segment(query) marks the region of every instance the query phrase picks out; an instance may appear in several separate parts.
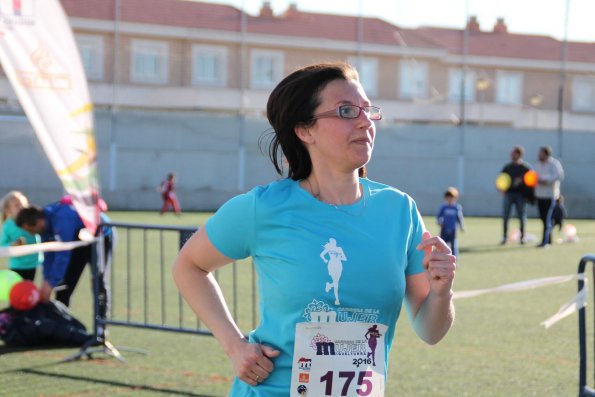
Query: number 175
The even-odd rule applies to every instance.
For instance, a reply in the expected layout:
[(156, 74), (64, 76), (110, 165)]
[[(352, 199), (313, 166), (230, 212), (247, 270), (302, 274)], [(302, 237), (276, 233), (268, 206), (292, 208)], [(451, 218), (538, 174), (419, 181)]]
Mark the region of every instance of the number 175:
[[(368, 378), (372, 378), (373, 372), (371, 371), (360, 371), (358, 377), (357, 385), (362, 387), (356, 389), (357, 395), (360, 396), (368, 396), (372, 391), (373, 384)], [(340, 396), (347, 396), (351, 382), (356, 376), (356, 371), (340, 371), (337, 377), (345, 379)], [(329, 371), (321, 377), (320, 381), (325, 383), (325, 396), (332, 396), (334, 371)]]

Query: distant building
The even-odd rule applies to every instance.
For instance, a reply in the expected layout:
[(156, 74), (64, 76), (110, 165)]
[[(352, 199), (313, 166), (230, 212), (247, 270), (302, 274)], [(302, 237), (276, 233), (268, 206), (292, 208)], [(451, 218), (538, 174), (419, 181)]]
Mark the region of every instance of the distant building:
[[(558, 129), (559, 90), (561, 78), (563, 43), (550, 37), (509, 33), (503, 18), (498, 20), (491, 31), (482, 31), (475, 17), (470, 18), (467, 30), (430, 27), (402, 29), (381, 19), (302, 12), (294, 3), (282, 14), (274, 15), (269, 2), (264, 0), (259, 15), (251, 16), (232, 6), (177, 0), (61, 0), (73, 27), (90, 83), (92, 98), (97, 108), (172, 110), (195, 110), (262, 115), (269, 91), (286, 74), (301, 65), (320, 61), (342, 59), (357, 65), (364, 88), (373, 101), (383, 107), (386, 123), (427, 123), (450, 124), (459, 122), (462, 115), (461, 95), (464, 75), (465, 122), (515, 128)], [(595, 43), (568, 42), (563, 95), (564, 129), (595, 131)], [(7, 111), (19, 106), (10, 88), (0, 91), (0, 109)], [(10, 87), (5, 77), (0, 74), (0, 87)], [(463, 73), (463, 60), (469, 66)]]

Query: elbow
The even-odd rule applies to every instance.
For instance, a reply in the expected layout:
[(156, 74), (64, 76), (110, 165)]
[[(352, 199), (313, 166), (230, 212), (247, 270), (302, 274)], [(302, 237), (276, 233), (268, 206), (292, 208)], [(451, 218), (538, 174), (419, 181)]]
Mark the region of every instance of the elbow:
[(432, 332), (425, 333), (424, 335), (420, 335), (420, 338), (428, 345), (433, 346), (437, 344), (445, 338), (449, 331), (453, 323), (450, 323), (442, 329), (433, 330)]
[(178, 287), (180, 286), (180, 282), (184, 279), (184, 274), (183, 265), (178, 258), (174, 263), (172, 267), (171, 274), (173, 279), (175, 283)]
[(421, 336), (421, 339), (428, 345), (433, 346), (437, 344), (444, 339), (444, 338), (447, 334), (450, 327), (442, 332), (441, 332), (431, 335), (429, 335)]
[(416, 332), (420, 338), (422, 340), (427, 344), (433, 346), (440, 342), (448, 333), (454, 323), (455, 314), (454, 307), (451, 302), (447, 311), (441, 315), (433, 318), (434, 319), (427, 318), (416, 327)]
[(174, 262), (171, 270), (171, 274), (175, 284), (179, 288), (181, 288), (189, 283), (189, 280), (195, 280), (197, 276), (204, 276), (206, 277), (209, 273), (193, 263), (193, 262), (182, 256), (179, 256)]

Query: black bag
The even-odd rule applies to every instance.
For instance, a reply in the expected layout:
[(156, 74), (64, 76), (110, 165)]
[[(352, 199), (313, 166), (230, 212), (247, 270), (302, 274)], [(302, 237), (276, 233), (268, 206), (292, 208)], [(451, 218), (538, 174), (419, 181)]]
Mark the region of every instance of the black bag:
[(526, 201), (529, 205), (535, 205), (536, 203), (535, 191), (534, 187), (530, 187), (523, 184), (521, 188), (521, 191)]
[(68, 307), (57, 301), (46, 303), (40, 303), (32, 309), (27, 311), (18, 311), (10, 307), (0, 311), (0, 337), (7, 346), (19, 347), (30, 346), (47, 346), (51, 345), (66, 346), (82, 346), (94, 336), (88, 334), (84, 325), (69, 313)]

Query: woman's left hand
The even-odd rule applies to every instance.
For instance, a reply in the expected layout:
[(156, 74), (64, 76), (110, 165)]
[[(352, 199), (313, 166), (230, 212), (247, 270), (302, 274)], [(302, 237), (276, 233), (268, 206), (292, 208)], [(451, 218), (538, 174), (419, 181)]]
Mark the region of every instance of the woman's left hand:
[(451, 249), (440, 237), (436, 236), (432, 237), (427, 230), (422, 237), (422, 241), (417, 247), (417, 249), (426, 251), (422, 263), (426, 271), (426, 275), (429, 282), (431, 291), (438, 296), (444, 296), (452, 294), (452, 287), (455, 275), (456, 265), (456, 256), (452, 255)]

